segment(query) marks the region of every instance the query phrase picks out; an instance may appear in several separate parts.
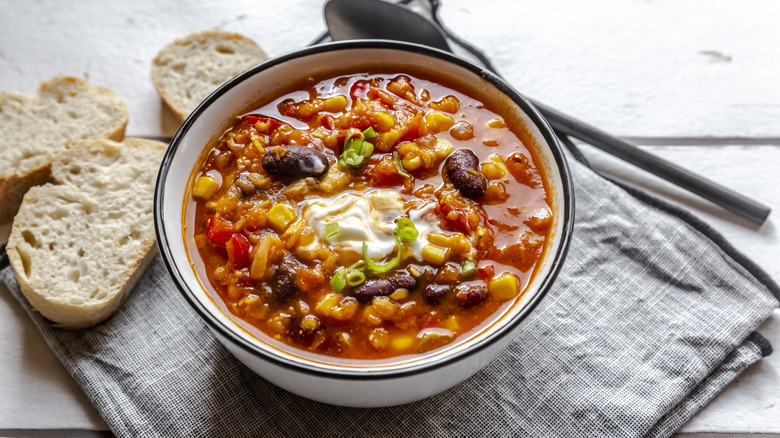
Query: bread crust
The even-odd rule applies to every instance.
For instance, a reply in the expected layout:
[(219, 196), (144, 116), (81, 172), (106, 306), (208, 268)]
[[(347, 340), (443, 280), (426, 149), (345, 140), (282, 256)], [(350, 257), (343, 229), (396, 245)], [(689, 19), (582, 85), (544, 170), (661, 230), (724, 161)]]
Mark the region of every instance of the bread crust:
[(198, 104), (222, 84), (247, 68), (268, 59), (267, 53), (254, 41), (237, 33), (220, 30), (208, 30), (191, 34), (173, 41), (161, 49), (153, 60), (150, 72), (151, 82), (165, 103), (180, 120), (185, 120)]
[[(156, 254), (156, 241), (151, 218), (151, 203), (158, 166), (167, 145), (153, 140), (127, 139), (122, 144), (107, 140), (71, 142), (50, 168), (54, 182), (32, 188), (25, 195), (19, 212), (14, 221), (6, 250), (23, 294), (33, 308), (57, 327), (70, 330), (92, 327), (113, 315), (125, 300)], [(102, 183), (115, 177), (122, 180), (117, 183), (138, 190), (140, 184), (144, 190), (137, 194), (141, 203), (147, 205), (148, 223), (142, 223), (133, 253), (124, 252), (121, 266), (112, 262), (119, 251), (116, 240), (121, 237), (112, 235), (108, 242), (97, 238), (106, 231), (98, 231), (95, 239), (80, 239), (82, 253), (95, 254), (98, 261), (85, 264), (100, 281), (100, 295), (87, 297), (83, 293), (74, 297), (73, 289), (82, 292), (92, 285), (70, 280), (63, 275), (67, 270), (45, 264), (51, 261), (52, 256), (68, 255), (67, 250), (46, 249), (47, 241), (40, 236), (45, 228), (48, 235), (48, 245), (65, 243), (55, 230), (67, 224), (67, 229), (89, 227), (95, 229), (112, 225), (105, 219), (106, 223), (98, 223), (95, 218), (111, 218), (103, 213), (111, 211), (125, 213), (125, 209), (116, 205), (103, 207), (118, 197), (120, 205), (131, 204), (126, 192), (102, 185)], [(122, 176), (117, 168), (120, 154), (125, 153), (126, 148), (138, 148), (136, 156), (144, 160), (132, 162), (134, 167), (125, 166), (125, 175), (137, 174), (136, 170), (144, 169), (143, 182)], [(69, 211), (57, 217), (57, 200), (65, 199), (67, 205), (74, 205), (87, 212), (82, 216), (90, 222), (79, 221), (79, 215)], [(120, 229), (129, 224), (120, 216), (113, 225), (120, 225)], [(62, 260), (62, 266), (71, 268), (74, 261), (69, 259)], [(127, 214), (138, 214), (128, 206)], [(92, 176), (101, 172), (103, 179)], [(90, 177), (92, 185), (83, 180)], [(93, 272), (103, 270), (102, 276)], [(74, 172), (75, 168), (87, 176)]]
[[(105, 87), (93, 85), (84, 79), (64, 76), (58, 76), (41, 84), (37, 96), (33, 97), (13, 92), (0, 92), (0, 114), (8, 106), (17, 111), (40, 106), (61, 105), (71, 96), (65, 96), (77, 92), (90, 93), (97, 101), (111, 105), (111, 109), (116, 113), (116, 117), (107, 129), (97, 130), (87, 138), (106, 138), (117, 141), (123, 140), (128, 117), (126, 106), (111, 90)], [(30, 169), (20, 169), (10, 166), (0, 169), (0, 223), (11, 221), (17, 212), (25, 194), (31, 187), (51, 181), (51, 162), (56, 156), (57, 152), (63, 149), (68, 141), (82, 139), (87, 137), (75, 135), (60, 137), (56, 143), (48, 146), (40, 155), (47, 155), (47, 159), (41, 164)], [(0, 154), (10, 153), (10, 148), (23, 148), (22, 144), (4, 144), (0, 140)], [(4, 119), (0, 118), (0, 132), (16, 128), (11, 126), (2, 126)], [(30, 138), (34, 138), (34, 133), (30, 133)]]

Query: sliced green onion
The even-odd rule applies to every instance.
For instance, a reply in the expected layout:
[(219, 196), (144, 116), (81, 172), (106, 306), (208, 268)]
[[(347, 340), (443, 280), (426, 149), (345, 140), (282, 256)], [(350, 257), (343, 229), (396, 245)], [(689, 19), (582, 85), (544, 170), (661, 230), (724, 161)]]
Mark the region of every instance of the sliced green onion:
[(370, 142), (363, 141), (360, 148), (360, 153), (364, 158), (368, 158), (372, 155), (374, 148), (373, 144), (369, 143)]
[(363, 133), (359, 130), (355, 128), (350, 128), (345, 135), (344, 142), (345, 140), (345, 145), (351, 141), (363, 141), (365, 137)]
[(365, 275), (362, 271), (355, 269), (347, 270), (346, 279), (346, 284), (352, 287), (356, 286), (363, 283), (366, 279)]
[(409, 218), (403, 217), (398, 220), (396, 229), (394, 231), (394, 235), (398, 237), (401, 242), (408, 243), (417, 238), (419, 233), (414, 224)]
[(398, 173), (407, 178), (411, 178), (411, 175), (407, 172), (405, 170), (402, 166), (398, 155), (397, 151), (393, 151), (393, 159)]
[(461, 275), (462, 277), (467, 278), (471, 277), (475, 275), (477, 271), (477, 268), (475, 262), (471, 260), (467, 260), (469, 261), (464, 262), (462, 266)]
[(374, 149), (374, 145), (364, 140), (365, 134), (354, 128), (348, 131), (345, 137), (343, 151), (339, 161), (339, 165), (344, 168), (351, 167), (360, 167), (372, 154)]
[(333, 222), (325, 227), (323, 230), (324, 235), (326, 240), (329, 240), (339, 235), (342, 231), (339, 224), (337, 222)]
[(385, 273), (396, 267), (401, 262), (402, 254), (399, 237), (395, 236), (397, 250), (397, 254), (395, 258), (383, 263), (375, 263), (368, 258), (367, 251), (367, 246), (366, 242), (363, 242), (362, 253), (363, 260), (370, 271), (375, 274), (380, 274)]
[(347, 281), (345, 277), (345, 268), (341, 267), (335, 271), (333, 276), (330, 281), (330, 285), (335, 292), (340, 293), (344, 288), (347, 284)]
[(363, 135), (365, 140), (370, 140), (376, 137), (377, 137), (377, 135), (373, 128), (374, 127), (370, 127), (361, 132)]

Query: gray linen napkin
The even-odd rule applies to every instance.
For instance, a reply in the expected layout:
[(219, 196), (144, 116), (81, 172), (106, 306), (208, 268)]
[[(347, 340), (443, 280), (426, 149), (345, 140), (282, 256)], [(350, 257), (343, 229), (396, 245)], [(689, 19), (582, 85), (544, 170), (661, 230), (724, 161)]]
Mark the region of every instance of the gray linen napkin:
[(340, 408), (303, 399), (262, 380), (232, 357), (215, 339), (176, 289), (160, 259), (156, 260), (117, 315), (94, 329), (72, 332), (54, 329), (25, 302), (9, 267), (0, 276), (28, 312), (46, 340), (117, 436), (484, 436), (585, 437), (589, 436), (668, 437), (747, 367), (772, 350), (767, 341), (753, 331), (778, 306), (776, 284), (720, 238), (699, 224), (695, 227), (609, 183), (578, 162), (570, 160), (576, 188), (576, 223), (569, 255), (557, 283), (523, 325), (523, 331), (493, 363), (467, 381), (435, 397), (399, 407), (379, 409)]

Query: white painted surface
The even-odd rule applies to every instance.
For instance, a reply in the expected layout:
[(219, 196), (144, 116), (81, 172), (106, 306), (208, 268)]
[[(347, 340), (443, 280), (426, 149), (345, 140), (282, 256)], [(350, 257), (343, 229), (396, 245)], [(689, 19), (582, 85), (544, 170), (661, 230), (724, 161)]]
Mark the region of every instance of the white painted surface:
[[(713, 0), (701, 3), (682, 0), (509, 1), (444, 0), (442, 18), (451, 29), (487, 51), (503, 74), (521, 91), (615, 134), (638, 137), (780, 137), (780, 25), (780, 3), (770, 0)], [(258, 41), (272, 57), (305, 45), (323, 30), (320, 0), (285, 2), (235, 0), (178, 2), (81, 0), (69, 2), (0, 0), (0, 89), (34, 93), (40, 82), (58, 74), (88, 76), (92, 82), (113, 88), (126, 102), (130, 111), (129, 136), (171, 136), (179, 124), (161, 102), (148, 80), (149, 62), (163, 44), (191, 32), (215, 27), (240, 32)], [(705, 203), (590, 149), (586, 152), (598, 167), (689, 207), (776, 278), (780, 280), (780, 240), (776, 218), (780, 211), (780, 145), (652, 147), (648, 149), (767, 203), (776, 210), (762, 229), (752, 228)], [(0, 288), (0, 430), (66, 428), (100, 429), (105, 427), (80, 391), (46, 347), (32, 325), (4, 288)], [(763, 433), (780, 434), (780, 354), (776, 353), (752, 368), (680, 432), (692, 432)], [(761, 331), (780, 349), (780, 316), (777, 312)], [(0, 239), (7, 235), (7, 226), (0, 226)]]

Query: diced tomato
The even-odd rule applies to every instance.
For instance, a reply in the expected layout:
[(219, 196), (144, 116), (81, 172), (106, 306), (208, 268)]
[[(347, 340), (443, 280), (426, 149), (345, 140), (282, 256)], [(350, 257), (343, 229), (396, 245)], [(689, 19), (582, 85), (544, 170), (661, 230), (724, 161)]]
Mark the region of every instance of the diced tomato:
[(367, 86), (366, 82), (362, 81), (356, 81), (350, 88), (349, 94), (353, 101), (358, 98), (366, 97), (366, 92)]
[(400, 141), (411, 141), (416, 139), (426, 134), (427, 134), (427, 125), (424, 120), (422, 113), (418, 112), (412, 120), (407, 123), (407, 131), (401, 136)]
[(393, 110), (402, 110), (412, 114), (418, 113), (418, 109), (408, 102), (392, 94), (386, 92), (375, 87), (370, 87), (366, 95), (370, 99), (375, 100), (379, 100), (388, 107)]
[(432, 311), (421, 316), (421, 324), (423, 328), (426, 328), (436, 326), (440, 321), (440, 317), (437, 311)]
[(390, 155), (386, 155), (375, 165), (368, 171), (368, 175), (375, 186), (382, 187), (391, 187), (403, 184), (405, 177), (399, 173), (393, 160)]
[(256, 116), (252, 115), (243, 116), (240, 122), (243, 123), (247, 123), (251, 125), (253, 125), (258, 122), (263, 121), (267, 121), (267, 118), (263, 118)]
[(247, 266), (250, 260), (250, 249), (251, 245), (246, 237), (238, 233), (234, 233), (226, 243), (226, 248), (229, 260), (235, 268), (241, 268)]
[(329, 115), (322, 115), (320, 119), (320, 123), (322, 127), (328, 130), (332, 130), (334, 127), (334, 120), (333, 116)]
[(493, 278), (495, 274), (493, 265), (483, 265), (478, 268), (478, 274), (480, 278), (481, 279), (486, 281), (491, 279)]
[(212, 215), (207, 221), (207, 226), (205, 234), (213, 243), (220, 245), (224, 245), (231, 237), (235, 231), (233, 225), (229, 222)]
[(470, 225), (466, 211), (458, 207), (454, 207), (449, 204), (443, 203), (438, 203), (437, 211), (444, 220), (447, 225), (452, 229), (463, 232), (468, 235), (473, 231)]
[(252, 126), (254, 126), (260, 122), (260, 127), (257, 128), (262, 132), (270, 132), (276, 129), (281, 123), (274, 119), (266, 117), (262, 117), (254, 115), (248, 115), (243, 117), (240, 121), (242, 123), (246, 123)]

